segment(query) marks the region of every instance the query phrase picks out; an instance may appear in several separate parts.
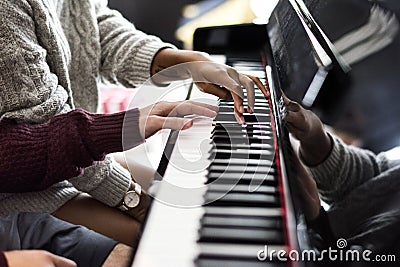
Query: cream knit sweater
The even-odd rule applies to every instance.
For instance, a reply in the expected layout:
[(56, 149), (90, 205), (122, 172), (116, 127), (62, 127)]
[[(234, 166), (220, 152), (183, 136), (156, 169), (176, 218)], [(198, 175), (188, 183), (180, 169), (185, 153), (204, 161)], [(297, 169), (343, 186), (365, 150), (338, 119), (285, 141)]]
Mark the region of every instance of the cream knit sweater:
[[(118, 13), (107, 8), (107, 0), (0, 0), (0, 118), (12, 118), (20, 122), (40, 123), (47, 121), (56, 114), (80, 107), (94, 113), (97, 109), (98, 101), (98, 86), (99, 78), (130, 87), (134, 87), (149, 78), (151, 62), (156, 52), (163, 47), (172, 47), (157, 38), (140, 32)], [(43, 212), (53, 212), (80, 192), (87, 192), (95, 198), (111, 206), (117, 205), (129, 187), (130, 181), (130, 174), (109, 157), (106, 160), (86, 169), (84, 175), (59, 183), (44, 191), (20, 194), (0, 194), (0, 215), (18, 211)]]

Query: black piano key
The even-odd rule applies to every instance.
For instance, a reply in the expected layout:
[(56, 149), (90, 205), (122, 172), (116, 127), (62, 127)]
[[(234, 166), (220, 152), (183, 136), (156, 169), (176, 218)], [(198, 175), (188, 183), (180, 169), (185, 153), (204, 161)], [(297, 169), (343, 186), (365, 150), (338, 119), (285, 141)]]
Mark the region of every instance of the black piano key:
[(200, 223), (202, 227), (208, 226), (213, 227), (224, 227), (228, 228), (232, 227), (253, 228), (267, 228), (279, 230), (282, 230), (282, 218), (276, 217), (262, 217), (240, 216), (220, 216), (216, 215), (212, 216), (211, 215), (207, 215), (202, 218)]
[(232, 149), (230, 150), (245, 149), (264, 150), (268, 150), (272, 151), (273, 147), (271, 142), (265, 143), (256, 143), (248, 144), (244, 143), (239, 144), (219, 143), (212, 142), (212, 149), (216, 148), (219, 149)]
[(215, 154), (215, 158), (225, 158), (224, 156), (228, 155), (230, 157), (241, 158), (245, 159), (249, 158), (255, 159), (253, 158), (261, 159), (263, 158), (272, 159), (272, 158), (274, 154), (272, 151), (264, 150), (251, 150), (253, 149), (247, 150), (235, 150), (223, 149), (215, 148), (210, 151), (210, 159), (211, 157), (212, 159)]
[[(271, 160), (263, 159), (262, 160), (258, 159), (246, 159), (234, 158), (230, 158), (228, 159), (215, 159), (208, 165), (211, 166), (220, 166), (213, 169), (214, 171), (218, 171), (222, 172), (226, 170), (230, 171), (239, 170), (241, 170), (237, 172), (241, 172), (245, 167), (250, 167), (245, 171), (247, 172), (251, 172), (254, 167), (258, 167), (257, 171), (260, 170), (263, 172), (268, 169), (268, 170), (275, 169), (276, 167), (273, 162), (271, 157)], [(234, 169), (225, 168), (222, 167), (226, 167), (231, 165)], [(241, 168), (243, 169), (238, 169)]]
[(213, 148), (228, 149), (233, 149), (231, 150), (238, 149), (242, 149), (267, 150), (265, 149), (271, 150), (273, 149), (272, 142), (266, 143), (255, 143), (249, 144), (243, 143), (239, 144), (221, 143), (215, 143), (214, 141), (213, 146)]
[[(234, 109), (233, 106), (220, 105), (219, 108), (218, 113), (229, 113), (233, 114), (234, 113)], [(270, 112), (270, 108), (268, 107), (262, 107), (258, 106), (254, 108), (254, 112), (256, 113), (260, 113), (269, 114)]]
[(230, 184), (228, 185), (237, 184), (251, 184), (253, 183), (259, 185), (259, 184), (270, 185), (277, 185), (277, 177), (273, 173), (265, 174), (243, 173), (221, 173), (215, 172), (213, 173), (207, 173), (207, 184), (213, 183), (222, 184)]
[[(256, 103), (254, 105), (255, 107), (259, 107), (261, 108), (265, 107), (269, 107), (269, 101), (265, 99), (258, 99)], [(220, 105), (231, 107), (234, 107), (234, 102), (229, 100), (221, 100)], [(244, 107), (246, 107), (248, 104), (247, 100), (245, 98), (243, 102)]]
[(231, 158), (227, 159), (214, 159), (212, 162), (212, 164), (229, 165), (227, 164), (241, 165), (245, 164), (246, 165), (256, 165), (269, 166), (273, 166), (274, 162), (272, 160), (260, 159), (247, 159), (245, 160), (237, 158)]
[(272, 135), (256, 135), (250, 136), (246, 134), (238, 135), (240, 134), (232, 135), (223, 135), (217, 134), (213, 136), (212, 135), (212, 140), (214, 143), (227, 144), (231, 143), (234, 144), (246, 144), (263, 143), (267, 143), (271, 144), (274, 140)]
[(269, 194), (247, 193), (235, 193), (227, 192), (229, 193), (213, 192), (207, 192), (204, 197), (206, 203), (210, 203), (207, 205), (218, 206), (239, 206), (248, 207), (252, 206), (267, 207), (280, 207), (280, 200), (278, 195)]
[(244, 180), (251, 181), (249, 180), (260, 181), (267, 181), (276, 182), (277, 180), (276, 170), (273, 168), (271, 168), (269, 173), (257, 173), (229, 172), (210, 172), (207, 174), (207, 178), (211, 180), (221, 179), (232, 180)]
[[(246, 122), (245, 125), (271, 125), (271, 122), (269, 121), (260, 121), (256, 122)], [(238, 122), (233, 120), (225, 121), (220, 120), (218, 121), (214, 121), (223, 125), (233, 125), (238, 124)]]
[(210, 153), (209, 159), (222, 159), (237, 158), (246, 160), (249, 159), (265, 159), (269, 160), (273, 158), (272, 154), (268, 154), (267, 152), (264, 154), (256, 154), (255, 152), (251, 153), (233, 153), (236, 151), (230, 151), (228, 152), (221, 152), (215, 153), (214, 151), (211, 155)]
[[(274, 140), (271, 136), (266, 135), (262, 136), (253, 136), (255, 137), (247, 136), (222, 136), (217, 135), (213, 136), (212, 141), (217, 144), (268, 144), (272, 144)], [(218, 149), (214, 152), (228, 153), (223, 149)], [(266, 150), (264, 154), (273, 154), (273, 151), (270, 151)]]
[[(200, 251), (199, 258), (220, 259), (245, 260), (243, 261), (256, 261), (257, 259), (254, 252), (266, 248), (263, 246), (268, 245), (269, 250), (279, 251), (280, 250), (286, 250), (286, 246), (282, 245), (265, 244), (260, 248), (260, 244), (246, 244), (224, 243), (203, 242), (199, 243)], [(270, 262), (276, 262), (276, 255), (272, 256)]]
[[(263, 122), (269, 122), (271, 121), (269, 113), (256, 113), (252, 114), (248, 113), (244, 113), (243, 116), (246, 123)], [(219, 112), (216, 117), (215, 120), (218, 121), (230, 121), (235, 122), (237, 121), (235, 116), (233, 113)]]
[(268, 136), (271, 138), (263, 138), (265, 139), (269, 139), (273, 142), (273, 134), (271, 130), (269, 129), (250, 129), (234, 130), (230, 130), (221, 129), (214, 131), (211, 136), (211, 139), (218, 138), (224, 138), (224, 137), (229, 139), (229, 137), (234, 136), (238, 137), (240, 136), (244, 138), (252, 138), (254, 139), (260, 137), (262, 138), (266, 136)]
[(211, 164), (208, 168), (208, 169), (210, 173), (217, 172), (223, 172), (227, 173), (231, 172), (242, 173), (269, 173), (273, 171), (275, 171), (274, 170), (271, 165), (257, 166), (235, 165), (231, 164), (226, 166), (225, 165), (221, 165)]
[(277, 184), (277, 180), (272, 178), (268, 179), (235, 179), (223, 177), (222, 177), (218, 179), (212, 179), (208, 178), (206, 182), (207, 185), (213, 183), (232, 186), (232, 185), (237, 184), (249, 185), (253, 186), (262, 185), (272, 185), (276, 186)]
[[(263, 94), (259, 94), (255, 93), (254, 96), (256, 104), (259, 100), (260, 101), (266, 100), (264, 95)], [(247, 99), (247, 94), (248, 93), (244, 92), (244, 99)]]
[(204, 217), (208, 215), (211, 216), (238, 216), (261, 217), (266, 217), (270, 218), (271, 217), (282, 218), (282, 209), (274, 207), (228, 207), (208, 206), (204, 206), (205, 213)]
[(207, 192), (228, 192), (245, 193), (252, 192), (268, 194), (277, 194), (278, 192), (277, 188), (275, 186), (263, 185), (258, 186), (255, 188), (248, 186), (250, 185), (241, 184), (237, 184), (233, 186), (232, 185), (213, 183), (207, 186)]
[(214, 126), (215, 126), (212, 132), (219, 130), (228, 131), (245, 131), (264, 130), (270, 130), (272, 129), (270, 124), (258, 125), (240, 125), (236, 123), (234, 124), (220, 124), (217, 122), (213, 122)]
[[(257, 104), (255, 104), (254, 108), (254, 112), (260, 114), (266, 114), (270, 115), (271, 112), (269, 107), (264, 103), (263, 105)], [(228, 113), (234, 115), (234, 106), (232, 105), (227, 105), (226, 104), (219, 106), (219, 107), (222, 113), (223, 112)], [(247, 103), (244, 103), (245, 111), (246, 113), (247, 111)]]
[(265, 159), (269, 160), (272, 159), (272, 156), (267, 154), (263, 155), (252, 153), (253, 154), (234, 153), (224, 153), (220, 152), (218, 153), (214, 153), (210, 155), (209, 159), (225, 159), (234, 158), (246, 160), (249, 159)]
[(218, 130), (220, 131), (215, 131), (211, 136), (211, 138), (214, 142), (219, 141), (217, 142), (225, 143), (235, 141), (242, 142), (248, 140), (254, 142), (254, 143), (259, 142), (263, 140), (269, 140), (271, 143), (273, 140), (273, 135), (271, 131), (260, 130), (258, 131), (259, 132), (250, 130), (248, 131), (243, 130), (239, 131), (230, 131)]
[(263, 122), (270, 122), (271, 120), (269, 114), (243, 114), (243, 116), (245, 120), (246, 123)]
[(284, 244), (284, 239), (283, 232), (281, 231), (270, 229), (260, 229), (256, 228), (252, 229), (228, 228), (209, 227), (206, 226), (200, 229), (199, 240), (201, 242), (228, 242), (239, 243), (262, 244), (262, 245), (269, 244)]
[(219, 132), (221, 133), (216, 132), (212, 134), (211, 138), (215, 143), (218, 139), (221, 142), (226, 142), (230, 141), (230, 142), (234, 141), (245, 142), (246, 140), (250, 140), (254, 142), (255, 139), (258, 143), (258, 140), (273, 140), (273, 136), (271, 132), (257, 133), (248, 133), (243, 131), (237, 132)]

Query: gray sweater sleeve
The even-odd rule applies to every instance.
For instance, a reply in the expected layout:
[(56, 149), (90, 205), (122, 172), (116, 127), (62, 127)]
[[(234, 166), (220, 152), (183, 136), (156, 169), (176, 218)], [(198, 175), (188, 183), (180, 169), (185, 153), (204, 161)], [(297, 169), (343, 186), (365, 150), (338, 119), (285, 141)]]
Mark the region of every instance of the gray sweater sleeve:
[(100, 71), (103, 78), (112, 83), (119, 83), (126, 87), (134, 87), (146, 81), (150, 76), (150, 69), (153, 58), (158, 51), (163, 48), (175, 48), (173, 45), (162, 42), (158, 37), (148, 35), (136, 29), (134, 25), (128, 21), (118, 12), (107, 8), (107, 0), (95, 0), (96, 6), (97, 18), (100, 34), (101, 54)]
[(370, 151), (345, 144), (337, 137), (332, 137), (333, 143), (333, 147), (331, 153), (325, 161), (316, 167), (308, 167), (317, 183), (322, 199), (328, 203), (336, 202), (341, 200), (351, 192), (355, 188), (383, 172), (388, 169), (391, 165), (384, 153), (376, 155)]
[[(42, 24), (36, 24), (35, 19), (43, 19), (44, 14), (42, 12), (43, 8), (32, 6), (26, 1), (0, 1), (0, 23), (1, 27), (0, 34), (0, 117), (14, 119), (20, 122), (41, 123), (46, 121), (56, 114), (59, 113), (66, 102), (72, 107), (72, 103), (66, 69), (59, 68), (58, 71), (51, 69), (47, 61), (47, 49), (58, 50), (55, 39), (45, 39), (49, 37), (35, 34), (41, 31)], [(52, 59), (53, 63), (61, 66), (65, 65), (65, 59), (61, 56)]]

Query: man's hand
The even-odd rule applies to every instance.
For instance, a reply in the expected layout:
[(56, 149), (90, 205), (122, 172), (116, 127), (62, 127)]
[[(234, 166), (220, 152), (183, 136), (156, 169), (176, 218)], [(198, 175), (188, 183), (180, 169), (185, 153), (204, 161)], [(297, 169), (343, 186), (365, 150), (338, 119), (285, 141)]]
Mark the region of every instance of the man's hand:
[[(156, 83), (162, 83), (191, 78), (202, 91), (215, 95), (223, 99), (233, 99), (235, 104), (234, 108), (240, 123), (244, 123), (243, 115), (244, 111), (243, 102), (244, 96), (243, 87), (246, 90), (248, 103), (247, 111), (252, 113), (254, 109), (254, 90), (257, 86), (267, 98), (269, 94), (268, 88), (264, 86), (259, 79), (250, 75), (245, 75), (238, 72), (233, 68), (223, 64), (219, 64), (213, 61), (208, 54), (194, 51), (167, 49), (163, 49), (157, 53), (151, 69), (151, 73)], [(177, 67), (169, 69), (172, 65)], [(154, 75), (157, 73), (162, 73), (159, 75)]]
[(317, 218), (319, 214), (321, 205), (318, 192), (317, 186), (315, 181), (300, 161), (295, 153), (293, 153), (294, 161), (297, 173), (296, 172), (296, 176), (300, 191), (303, 202), (305, 215), (308, 221), (311, 221)]
[(18, 251), (17, 250), (13, 251), (9, 251), (4, 253), (8, 263), (9, 267), (24, 267), (28, 266), (33, 267), (77, 267), (76, 263), (71, 260), (58, 256), (46, 251), (42, 250), (22, 250)]
[(287, 126), (291, 134), (300, 141), (300, 153), (304, 162), (308, 165), (312, 166), (317, 165), (323, 161), (327, 157), (331, 150), (332, 144), (330, 137), (324, 129), (323, 125), (319, 118), (312, 112), (303, 108), (302, 106), (295, 102), (290, 100), (283, 94), (284, 104), (286, 108), (286, 115), (283, 119), (287, 122)]
[(167, 129), (182, 130), (190, 128), (193, 124), (192, 119), (183, 117), (189, 115), (194, 115), (210, 117), (215, 117), (218, 107), (198, 102), (190, 101), (170, 102), (162, 101), (155, 104), (140, 109), (139, 126), (142, 137), (148, 138), (161, 129)]

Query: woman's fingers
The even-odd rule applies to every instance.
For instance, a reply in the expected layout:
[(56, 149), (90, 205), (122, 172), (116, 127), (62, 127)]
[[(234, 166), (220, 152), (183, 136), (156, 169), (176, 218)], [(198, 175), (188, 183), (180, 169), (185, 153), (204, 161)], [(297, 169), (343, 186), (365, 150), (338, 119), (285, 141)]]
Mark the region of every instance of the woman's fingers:
[(230, 91), (223, 87), (215, 85), (216, 84), (201, 82), (197, 82), (196, 84), (200, 89), (202, 91), (216, 96), (220, 98), (221, 99), (228, 100), (232, 99)]
[(152, 115), (152, 116), (147, 117), (143, 123), (144, 125), (144, 137), (147, 138), (151, 136), (157, 132), (162, 129), (183, 130), (190, 128), (193, 124), (193, 120), (185, 118), (172, 117), (168, 117), (156, 116)]
[[(150, 106), (150, 111), (142, 114), (146, 114), (149, 116), (153, 115), (166, 116), (179, 116), (192, 115), (190, 114), (197, 115), (211, 117), (216, 116), (216, 111), (218, 111), (218, 107), (213, 105), (208, 104), (194, 101), (180, 101), (174, 102), (162, 101)], [(147, 106), (144, 110), (148, 110)]]
[(213, 118), (217, 115), (218, 107), (204, 103), (192, 101), (184, 101), (182, 102), (178, 102), (174, 103), (175, 106), (168, 116), (178, 116), (195, 115), (204, 116)]
[(191, 101), (171, 102), (163, 101), (140, 110), (140, 114), (139, 125), (140, 131), (146, 139), (161, 129), (172, 129), (176, 130), (187, 129), (193, 125), (193, 121), (187, 118), (183, 118), (184, 116), (191, 115), (203, 116), (212, 118), (216, 116), (217, 114), (218, 107), (204, 103)]
[(252, 80), (255, 84), (262, 92), (266, 98), (270, 97), (270, 91), (268, 81), (269, 80), (265, 79), (266, 85), (264, 86), (262, 82), (261, 82), (259, 78), (249, 75), (245, 75), (248, 77)]
[(248, 105), (247, 109), (249, 113), (253, 113), (254, 111), (255, 97), (255, 93), (254, 91), (255, 85), (254, 83), (248, 76), (241, 74), (239, 75), (239, 79), (242, 85), (246, 88)]
[(165, 129), (180, 130), (184, 130), (189, 128), (193, 126), (193, 120), (184, 118), (172, 117), (158, 117), (159, 123), (159, 129)]

